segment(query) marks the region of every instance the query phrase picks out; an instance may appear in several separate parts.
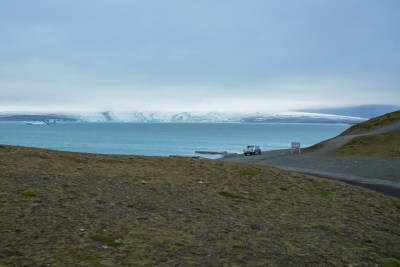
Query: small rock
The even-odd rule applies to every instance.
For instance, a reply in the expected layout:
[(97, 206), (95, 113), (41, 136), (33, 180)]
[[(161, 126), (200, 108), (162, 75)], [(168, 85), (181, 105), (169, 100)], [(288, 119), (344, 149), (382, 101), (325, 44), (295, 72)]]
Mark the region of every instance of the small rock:
[(141, 184), (142, 183), (144, 186), (146, 184), (145, 180), (142, 180)]
[(202, 184), (204, 183), (202, 179), (198, 178), (200, 179), (197, 179), (197, 183)]
[(77, 168), (77, 169), (82, 170), (83, 168), (83, 163), (80, 163)]
[(85, 232), (85, 230), (86, 229), (82, 228), (81, 227), (80, 232)]
[(109, 247), (105, 245), (101, 246), (105, 249), (107, 249)]
[(103, 260), (99, 262), (99, 264), (108, 266), (112, 266), (113, 264), (114, 263), (110, 260)]

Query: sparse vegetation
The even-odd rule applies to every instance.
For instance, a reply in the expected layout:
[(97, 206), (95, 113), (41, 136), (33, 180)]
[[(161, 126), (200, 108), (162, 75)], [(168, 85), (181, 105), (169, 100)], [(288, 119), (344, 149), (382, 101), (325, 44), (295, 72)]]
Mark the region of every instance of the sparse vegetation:
[(94, 236), (92, 236), (89, 238), (95, 241), (101, 242), (108, 246), (109, 247), (117, 247), (121, 245), (122, 244), (122, 240), (119, 238), (110, 236), (96, 235)]
[(386, 114), (379, 117), (373, 118), (364, 122), (354, 125), (342, 133), (341, 135), (352, 135), (366, 133), (370, 131), (372, 131), (390, 124), (395, 122), (400, 121), (400, 111), (390, 113)]
[(23, 192), (24, 196), (28, 196), (31, 197), (36, 196), (36, 192), (32, 189), (28, 189), (30, 190), (26, 190)]
[(343, 247), (342, 245), (342, 250), (346, 251), (347, 252), (351, 252), (353, 249), (353, 245), (351, 243), (347, 242)]
[[(336, 152), (340, 155), (357, 155), (355, 154), (370, 155), (395, 156), (400, 156), (400, 131), (394, 131), (385, 134), (381, 134), (362, 136), (356, 137), (343, 147)], [(400, 110), (395, 112), (386, 114), (382, 116), (368, 120), (364, 122), (354, 125), (338, 136), (364, 134), (396, 122), (400, 121)], [(326, 141), (324, 141), (303, 149), (302, 152), (306, 153), (314, 151), (324, 147)]]
[(317, 189), (313, 188), (306, 188), (305, 190), (308, 192), (318, 195), (325, 196), (327, 196), (331, 194), (331, 192), (324, 190)]
[(238, 171), (240, 172), (239, 173), (243, 174), (241, 175), (250, 176), (254, 176), (259, 174), (260, 172), (261, 171), (250, 169), (242, 169)]
[[(335, 236), (340, 236), (341, 234), (340, 232), (329, 225), (317, 224), (306, 225), (308, 224), (304, 225), (303, 224), (303, 228), (307, 229), (311, 229), (320, 230), (328, 234), (337, 235)], [(309, 236), (310, 237), (314, 235)], [(308, 235), (310, 235), (309, 233)]]
[(338, 154), (347, 155), (353, 155), (360, 154), (367, 155), (371, 155), (392, 156), (390, 157), (400, 156), (400, 131), (395, 131), (385, 134), (381, 134), (360, 136), (353, 139), (348, 143), (336, 151)]
[[(109, 260), (116, 266), (172, 266), (178, 263), (184, 266), (242, 266), (318, 266), (322, 262), (337, 266), (359, 266), (365, 263), (382, 266), (390, 258), (399, 258), (400, 245), (397, 241), (400, 237), (398, 229), (400, 200), (340, 182), (318, 178), (265, 166), (216, 160), (155, 157), (91, 154), (62, 152), (30, 148), (8, 146), (0, 151), (0, 186), (2, 190), (0, 199), (0, 227), (2, 235), (0, 241), (0, 263), (6, 266), (99, 266)], [(40, 197), (29, 199), (21, 193), (26, 189), (33, 189)], [(257, 170), (258, 174), (246, 177), (237, 170)], [(79, 170), (75, 167), (82, 162), (86, 168)], [(195, 182), (199, 177), (205, 182), (201, 185)], [(147, 183), (146, 187), (140, 183), (144, 179)], [(352, 244), (351, 249), (346, 243)]]
[(218, 243), (217, 242), (216, 247), (218, 250), (222, 250), (224, 248), (224, 244), (220, 243)]
[(385, 258), (385, 263), (389, 266), (400, 266), (400, 260), (399, 260), (395, 258), (387, 258), (386, 260)]

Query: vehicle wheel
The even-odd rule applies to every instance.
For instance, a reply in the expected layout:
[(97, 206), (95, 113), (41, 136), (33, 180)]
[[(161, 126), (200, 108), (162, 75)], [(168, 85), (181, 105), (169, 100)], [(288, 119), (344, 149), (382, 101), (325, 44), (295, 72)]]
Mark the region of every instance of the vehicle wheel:
[(244, 153), (244, 156), (247, 156), (247, 153)]
[(252, 155), (255, 155), (255, 152), (253, 152)]
[(259, 156), (261, 153), (261, 149), (259, 152)]

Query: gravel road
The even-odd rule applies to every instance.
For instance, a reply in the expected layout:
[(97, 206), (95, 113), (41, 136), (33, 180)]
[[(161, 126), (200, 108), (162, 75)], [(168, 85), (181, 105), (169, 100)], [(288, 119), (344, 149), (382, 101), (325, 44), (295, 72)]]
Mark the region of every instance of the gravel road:
[[(271, 166), (291, 171), (310, 174), (316, 176), (340, 180), (349, 183), (365, 187), (382, 193), (400, 198), (400, 157), (387, 158), (374, 156), (364, 156), (360, 155), (354, 156), (350, 156), (336, 155), (334, 152), (353, 138), (360, 135), (345, 135), (330, 139), (324, 142), (322, 148), (303, 154), (291, 154), (290, 149), (284, 150), (266, 151), (259, 155), (252, 156), (236, 155), (227, 156), (223, 160), (235, 162), (241, 162), (252, 163)], [(366, 134), (373, 134), (389, 132), (400, 128), (400, 123), (395, 123)]]

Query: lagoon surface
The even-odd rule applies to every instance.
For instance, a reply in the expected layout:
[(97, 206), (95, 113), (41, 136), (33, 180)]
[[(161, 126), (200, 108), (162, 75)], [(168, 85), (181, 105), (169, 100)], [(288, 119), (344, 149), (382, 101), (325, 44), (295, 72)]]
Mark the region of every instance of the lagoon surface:
[[(0, 144), (45, 148), (66, 151), (111, 154), (125, 154), (155, 156), (182, 155), (195, 155), (194, 151), (198, 150), (215, 151), (225, 151), (235, 153), (240, 153), (246, 144), (258, 144), (263, 151), (290, 148), (290, 142), (300, 142), (302, 147), (306, 147), (327, 139), (334, 137), (346, 130), (351, 125), (343, 124), (315, 124), (311, 123), (285, 124), (268, 123), (264, 124), (195, 123), (61, 123), (45, 125), (28, 125), (21, 122), (0, 122)], [(200, 155), (208, 157), (214, 156)]]

